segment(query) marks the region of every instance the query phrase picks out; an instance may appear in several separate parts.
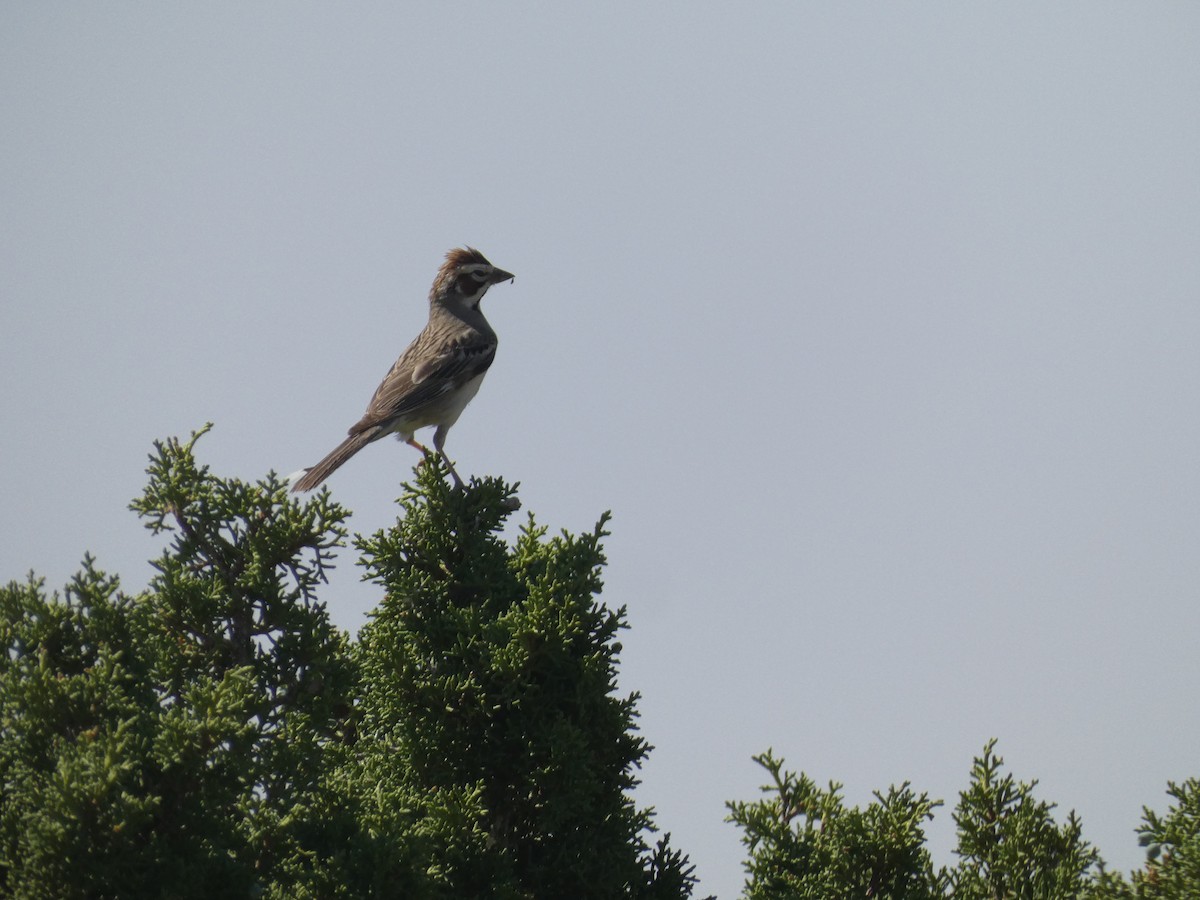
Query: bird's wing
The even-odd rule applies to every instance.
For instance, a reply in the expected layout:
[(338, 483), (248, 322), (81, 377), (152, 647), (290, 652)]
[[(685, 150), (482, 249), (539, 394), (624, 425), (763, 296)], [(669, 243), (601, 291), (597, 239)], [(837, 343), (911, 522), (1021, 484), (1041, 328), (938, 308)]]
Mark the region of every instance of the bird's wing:
[(458, 336), (435, 347), (431, 347), (419, 338), (400, 357), (378, 387), (362, 419), (349, 430), (352, 434), (408, 414), (436, 401), (447, 392), (454, 390), (486, 372), (495, 357), (497, 342), (494, 337), (475, 332)]

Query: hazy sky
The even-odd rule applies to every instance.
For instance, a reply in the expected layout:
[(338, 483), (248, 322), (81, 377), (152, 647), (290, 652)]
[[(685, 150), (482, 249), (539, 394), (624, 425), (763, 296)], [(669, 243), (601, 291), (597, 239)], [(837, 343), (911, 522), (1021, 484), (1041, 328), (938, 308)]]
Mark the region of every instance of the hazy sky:
[[(1085, 834), (1117, 868), (1138, 866), (1141, 805), (1164, 809), (1166, 780), (1200, 775), (1200, 403), (1200, 5), (1183, 3), (657, 4), (8, 4), (0, 12), (0, 498), (0, 580), (36, 571), (61, 586), (88, 549), (136, 591), (160, 547), (125, 507), (140, 491), (151, 441), (215, 422), (198, 453), (218, 473), (250, 479), (315, 463), (361, 414), (378, 380), (425, 321), (427, 288), (446, 249), (469, 243), (518, 276), (484, 301), (502, 345), (485, 385), (447, 442), (461, 472), (520, 480), (525, 507), (553, 529), (589, 530), (604, 509), (614, 510), (605, 600), (630, 607), (621, 683), (641, 692), (642, 732), (655, 747), (638, 794), (697, 865), (703, 889), (731, 899), (742, 884), (742, 849), (723, 802), (754, 797), (763, 778), (749, 757), (770, 747), (820, 782), (839, 779), (852, 803), (904, 779), (948, 803), (929, 831), (940, 862), (950, 862), (951, 809), (984, 742), (991, 736), (1017, 777), (1041, 779), (1037, 795), (1081, 814)], [(360, 533), (386, 526), (417, 454), (391, 440), (366, 449), (330, 481)], [(379, 597), (346, 552), (324, 595), (338, 624), (356, 630)]]

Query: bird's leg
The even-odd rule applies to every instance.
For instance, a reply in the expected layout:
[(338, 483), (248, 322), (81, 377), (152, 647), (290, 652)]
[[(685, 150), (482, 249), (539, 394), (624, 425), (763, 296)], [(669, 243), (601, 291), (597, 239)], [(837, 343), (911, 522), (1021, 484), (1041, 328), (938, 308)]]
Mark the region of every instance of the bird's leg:
[(438, 452), (445, 463), (456, 484), (459, 489), (464, 489), (464, 484), (455, 469), (449, 458), (444, 451), (439, 448)]
[(448, 429), (440, 425), (436, 430), (433, 437), (433, 443), (435, 448), (444, 461), (457, 486), (460, 490), (464, 489), (464, 484), (444, 450), (444, 443)]
[[(444, 434), (441, 434), (439, 439), (440, 432), (434, 436), (434, 443), (436, 451), (441, 457), (445, 463), (456, 484), (460, 489), (464, 489), (464, 484), (455, 469), (451, 461), (444, 451), (441, 445), (444, 440)], [(427, 458), (430, 454), (430, 450), (426, 447), (418, 442), (412, 437), (405, 442), (411, 446), (418, 450)], [(425, 464), (423, 459), (421, 464)]]
[(416, 449), (421, 453), (423, 458), (416, 468), (419, 468), (424, 465), (430, 453), (429, 449), (417, 441), (413, 438), (408, 438), (406, 443)]

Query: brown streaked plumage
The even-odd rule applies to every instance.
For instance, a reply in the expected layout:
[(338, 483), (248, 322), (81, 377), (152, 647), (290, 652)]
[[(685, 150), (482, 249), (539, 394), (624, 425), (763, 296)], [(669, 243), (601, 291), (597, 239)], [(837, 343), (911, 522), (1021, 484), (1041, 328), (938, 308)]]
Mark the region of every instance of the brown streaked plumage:
[(449, 251), (433, 282), (429, 296), (430, 310), (428, 323), (399, 358), (377, 388), (362, 418), (349, 429), (349, 437), (295, 482), (292, 491), (307, 491), (317, 486), (366, 445), (391, 433), (423, 452), (429, 452), (412, 437), (417, 429), (437, 425), (433, 438), (434, 447), (446, 463), (457, 485), (463, 484), (443, 448), (447, 433), (476, 392), (495, 355), (498, 340), (479, 307), (490, 285), (513, 279), (514, 275), (493, 266), (479, 251), (468, 247)]

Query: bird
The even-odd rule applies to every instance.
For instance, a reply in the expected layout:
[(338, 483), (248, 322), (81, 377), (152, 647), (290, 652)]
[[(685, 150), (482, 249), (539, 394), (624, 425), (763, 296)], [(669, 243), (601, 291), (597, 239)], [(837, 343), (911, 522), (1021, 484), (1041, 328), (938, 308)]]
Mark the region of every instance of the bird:
[(428, 449), (413, 438), (418, 429), (436, 425), (432, 442), (460, 489), (464, 485), (444, 449), (446, 435), (476, 393), (494, 359), (498, 344), (498, 338), (479, 307), (490, 286), (515, 279), (514, 275), (492, 265), (479, 251), (468, 246), (450, 250), (438, 271), (429, 294), (429, 319), (424, 329), (403, 352), (380, 383), (360, 420), (349, 428), (347, 438), (293, 482), (292, 492), (313, 490), (365, 446), (390, 434), (428, 455)]

